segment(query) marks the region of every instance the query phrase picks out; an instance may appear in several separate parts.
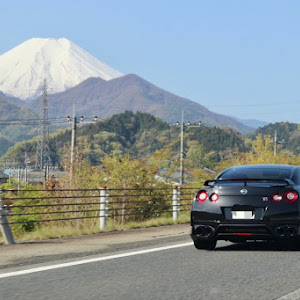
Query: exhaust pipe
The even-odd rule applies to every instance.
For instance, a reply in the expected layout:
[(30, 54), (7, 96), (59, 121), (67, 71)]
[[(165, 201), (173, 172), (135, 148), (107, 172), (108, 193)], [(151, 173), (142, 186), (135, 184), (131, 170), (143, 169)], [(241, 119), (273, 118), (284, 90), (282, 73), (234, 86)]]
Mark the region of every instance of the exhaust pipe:
[(204, 226), (197, 226), (195, 229), (195, 233), (198, 235), (202, 236), (204, 231)]
[(214, 229), (213, 227), (206, 225), (200, 225), (195, 227), (195, 233), (200, 236), (204, 237), (208, 237), (209, 236), (213, 233)]
[(283, 226), (278, 226), (275, 228), (275, 232), (279, 237), (284, 238), (290, 238), (295, 236), (297, 232), (295, 226), (287, 225)]
[(284, 226), (277, 226), (275, 229), (276, 234), (281, 237), (284, 237), (286, 234), (286, 227)]
[(286, 236), (289, 237), (294, 237), (296, 233), (296, 231), (295, 227), (291, 226), (287, 226), (286, 231)]
[(212, 227), (208, 226), (205, 226), (204, 229), (204, 235), (207, 236), (211, 235), (213, 231)]

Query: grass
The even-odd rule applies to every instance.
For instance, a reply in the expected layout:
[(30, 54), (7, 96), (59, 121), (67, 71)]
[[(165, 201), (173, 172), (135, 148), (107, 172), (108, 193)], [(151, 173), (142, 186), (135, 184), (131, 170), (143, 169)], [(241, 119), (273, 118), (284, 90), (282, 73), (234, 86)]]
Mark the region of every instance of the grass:
[[(78, 236), (85, 235), (89, 235), (101, 232), (124, 231), (137, 228), (143, 228), (156, 227), (174, 224), (180, 224), (189, 223), (190, 219), (190, 214), (181, 214), (179, 218), (174, 222), (172, 217), (163, 217), (150, 219), (145, 221), (137, 222), (128, 222), (124, 224), (119, 224), (108, 221), (106, 228), (104, 230), (100, 231), (98, 223), (93, 224), (89, 223), (85, 225), (83, 225), (78, 229), (74, 226), (70, 224), (62, 226), (47, 226), (49, 227), (42, 226), (31, 232), (27, 232), (22, 234), (14, 234), (15, 240), (18, 241), (41, 240), (53, 239), (58, 238)], [(4, 244), (4, 240), (2, 236), (0, 236), (0, 243)]]

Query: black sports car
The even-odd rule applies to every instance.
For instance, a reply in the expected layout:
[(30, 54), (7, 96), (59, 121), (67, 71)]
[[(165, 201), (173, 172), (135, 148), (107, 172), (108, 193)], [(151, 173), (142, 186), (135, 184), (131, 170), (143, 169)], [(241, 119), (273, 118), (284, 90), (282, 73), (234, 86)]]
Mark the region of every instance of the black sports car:
[(214, 249), (218, 240), (225, 240), (235, 242), (244, 242), (250, 240), (263, 240), (286, 241), (299, 239), (300, 235), (300, 204), (299, 200), (300, 188), (300, 167), (288, 165), (246, 165), (227, 168), (222, 172), (213, 180), (207, 180), (204, 185), (195, 195), (191, 211), (191, 236), (197, 249)]

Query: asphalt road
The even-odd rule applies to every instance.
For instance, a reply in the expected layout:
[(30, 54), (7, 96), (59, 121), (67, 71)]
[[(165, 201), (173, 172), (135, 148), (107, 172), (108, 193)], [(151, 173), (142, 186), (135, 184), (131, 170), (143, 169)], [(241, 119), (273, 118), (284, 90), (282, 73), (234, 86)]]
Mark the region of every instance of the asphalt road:
[[(180, 228), (173, 236), (165, 233), (160, 235), (152, 234), (152, 239), (128, 241), (128, 243), (104, 250), (96, 250), (72, 257), (66, 253), (56, 254), (50, 259), (48, 254), (42, 259), (43, 255), (38, 256), (27, 264), (18, 265), (8, 261), (6, 266), (3, 261), (0, 275), (0, 299), (8, 300), (13, 299), (117, 299), (249, 299), (279, 299), (283, 300), (300, 299), (300, 251), (293, 249), (282, 249), (258, 243), (244, 245), (219, 242), (215, 251), (196, 250), (191, 244), (188, 234)], [(10, 246), (2, 249), (12, 252), (16, 249)], [(102, 237), (98, 236), (92, 238), (94, 243)], [(29, 270), (27, 274), (17, 273), (25, 270)]]

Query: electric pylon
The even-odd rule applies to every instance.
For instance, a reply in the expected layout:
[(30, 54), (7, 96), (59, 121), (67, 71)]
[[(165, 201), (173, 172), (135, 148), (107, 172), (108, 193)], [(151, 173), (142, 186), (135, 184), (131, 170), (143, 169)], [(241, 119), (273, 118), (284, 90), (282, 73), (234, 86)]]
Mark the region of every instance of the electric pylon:
[(47, 83), (45, 78), (42, 89), (42, 95), (40, 105), (39, 131), (38, 141), (37, 142), (37, 146), (36, 163), (35, 168), (41, 170), (47, 170), (51, 164), (50, 152), (49, 143), (49, 131), (48, 110), (47, 87)]

